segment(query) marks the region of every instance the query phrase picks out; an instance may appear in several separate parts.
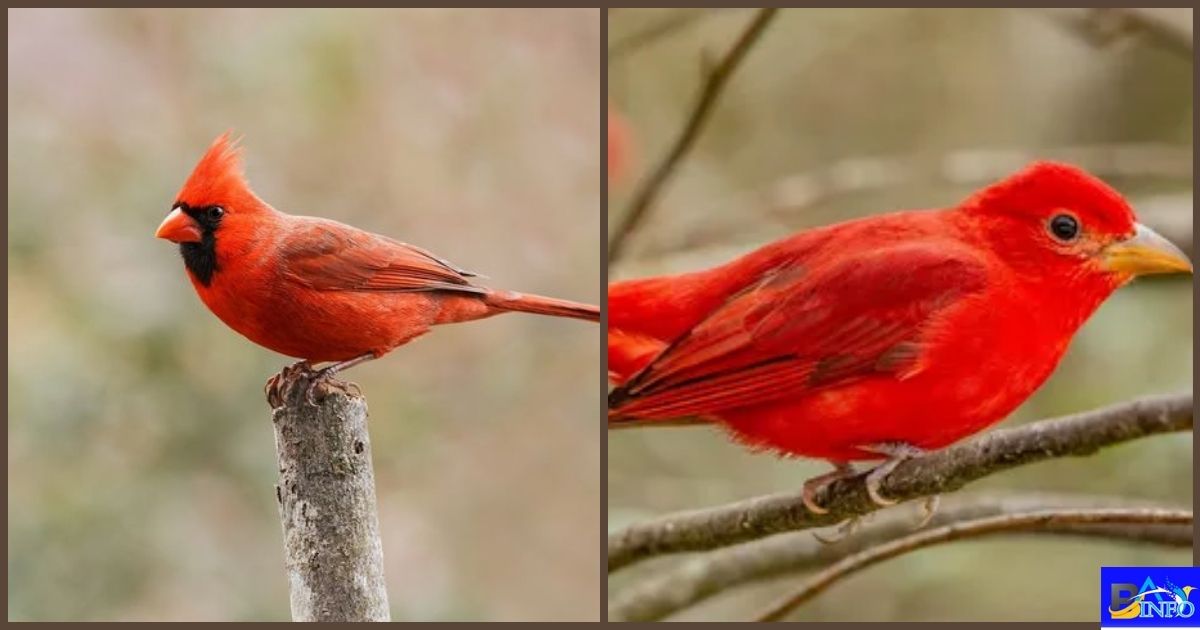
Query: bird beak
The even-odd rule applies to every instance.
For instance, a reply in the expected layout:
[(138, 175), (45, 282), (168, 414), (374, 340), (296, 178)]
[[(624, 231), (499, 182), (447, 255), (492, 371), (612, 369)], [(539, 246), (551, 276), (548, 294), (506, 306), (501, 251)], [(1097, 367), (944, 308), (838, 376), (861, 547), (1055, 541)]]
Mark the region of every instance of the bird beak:
[(201, 241), (201, 232), (195, 221), (189, 216), (182, 212), (181, 208), (174, 208), (167, 216), (157, 229), (155, 236), (178, 243), (197, 242)]
[(1101, 254), (1102, 262), (1109, 271), (1138, 275), (1185, 272), (1192, 273), (1193, 268), (1189, 259), (1180, 249), (1160, 235), (1144, 225), (1137, 223), (1134, 235), (1124, 240), (1116, 242), (1106, 247)]

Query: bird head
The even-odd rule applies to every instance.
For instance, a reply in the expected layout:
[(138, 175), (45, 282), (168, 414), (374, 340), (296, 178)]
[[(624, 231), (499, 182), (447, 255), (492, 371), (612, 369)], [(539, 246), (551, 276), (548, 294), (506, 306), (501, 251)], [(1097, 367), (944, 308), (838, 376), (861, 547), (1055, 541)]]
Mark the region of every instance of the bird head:
[(272, 210), (253, 193), (244, 177), (240, 149), (227, 131), (215, 139), (197, 164), (177, 195), (171, 209), (156, 231), (156, 237), (178, 243), (187, 268), (200, 283), (208, 286), (217, 267), (217, 244), (223, 235), (231, 236), (254, 222), (254, 216)]
[(1127, 201), (1113, 188), (1079, 168), (1062, 163), (1036, 162), (1019, 172), (982, 190), (959, 206), (971, 218), (970, 228), (989, 244), (995, 254), (1025, 276), (1063, 283), (1095, 287), (1098, 291), (1115, 289), (1138, 275), (1192, 272), (1192, 263), (1180, 249), (1154, 231), (1140, 223)]

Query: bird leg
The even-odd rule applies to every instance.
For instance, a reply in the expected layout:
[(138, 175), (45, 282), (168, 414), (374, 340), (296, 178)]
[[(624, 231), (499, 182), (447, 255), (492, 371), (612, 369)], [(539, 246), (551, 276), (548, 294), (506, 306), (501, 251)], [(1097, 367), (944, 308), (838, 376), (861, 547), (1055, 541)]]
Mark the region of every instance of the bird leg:
[(284, 368), (280, 372), (273, 375), (265, 382), (264, 392), (269, 403), (273, 409), (282, 406), (284, 398), (284, 384), (297, 373), (306, 378), (312, 377), (315, 373), (310, 362), (306, 360), (302, 360)]
[[(336, 384), (346, 391), (352, 386), (356, 395), (361, 395), (361, 391), (356, 384), (349, 384), (336, 381), (333, 377), (339, 372), (362, 363), (376, 358), (375, 353), (366, 353), (357, 357), (328, 366), (317, 371), (312, 375), (310, 383), (305, 394), (305, 400), (312, 406), (319, 405), (314, 395), (318, 386)], [(301, 363), (307, 366), (307, 361)]]
[(884, 507), (894, 505), (898, 501), (881, 496), (879, 488), (882, 482), (899, 464), (907, 460), (924, 454), (923, 450), (910, 444), (897, 442), (888, 442), (857, 447), (861, 450), (872, 453), (884, 455), (888, 457), (886, 461), (872, 469), (867, 476), (866, 485), (869, 496), (875, 504)]
[(834, 544), (841, 541), (855, 533), (859, 528), (865, 517), (864, 515), (857, 515), (845, 520), (839, 524), (834, 535), (827, 537), (820, 534), (814, 531), (813, 536), (817, 541), (823, 544)]
[[(862, 450), (888, 456), (887, 460), (869, 472), (866, 481), (867, 491), (873, 502), (881, 506), (888, 506), (893, 505), (898, 501), (882, 496), (879, 489), (882, 482), (899, 464), (909, 459), (925, 454), (924, 450), (906, 443), (883, 443), (858, 447)], [(923, 514), (915, 529), (924, 528), (932, 519), (940, 501), (940, 495), (932, 495), (925, 498), (922, 506)]]
[(809, 511), (815, 514), (827, 514), (828, 510), (816, 503), (815, 497), (829, 485), (837, 480), (853, 476), (856, 474), (852, 466), (846, 462), (831, 462), (836, 468), (832, 471), (809, 479), (804, 482), (802, 492), (802, 502)]
[(940, 503), (940, 495), (935, 494), (926, 497), (922, 504), (922, 518), (915, 527), (914, 530), (924, 529), (932, 520)]

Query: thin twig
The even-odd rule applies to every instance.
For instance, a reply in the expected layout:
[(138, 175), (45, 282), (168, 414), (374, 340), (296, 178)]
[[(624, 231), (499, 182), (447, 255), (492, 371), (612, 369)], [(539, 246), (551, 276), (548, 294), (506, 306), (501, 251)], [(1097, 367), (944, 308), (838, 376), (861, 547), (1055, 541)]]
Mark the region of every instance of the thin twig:
[(619, 256), (626, 241), (646, 215), (662, 187), (672, 174), (677, 166), (691, 149), (708, 119), (720, 94), (737, 68), (777, 13), (779, 9), (760, 9), (735, 43), (709, 74), (698, 100), (685, 126), (666, 157), (654, 170), (635, 195), (629, 209), (622, 215), (610, 240), (608, 250), (609, 264)]
[(757, 621), (779, 621), (795, 609), (841, 580), (870, 566), (912, 551), (942, 543), (1003, 532), (1030, 530), (1062, 525), (1127, 524), (1145, 525), (1150, 524), (1163, 525), (1167, 524), (1192, 525), (1193, 512), (1185, 510), (1131, 509), (1093, 509), (1089, 510), (1049, 510), (1024, 514), (1004, 515), (957, 523), (920, 532), (867, 549), (844, 559), (808, 579), (794, 592), (782, 598), (758, 617)]
[(662, 38), (675, 33), (693, 24), (703, 18), (728, 9), (716, 8), (709, 9), (686, 9), (660, 20), (648, 27), (612, 42), (608, 48), (608, 55), (611, 60), (634, 52), (641, 48)]
[[(1017, 466), (1057, 457), (1090, 455), (1103, 447), (1161, 433), (1192, 429), (1192, 393), (1187, 393), (1143, 398), (1092, 411), (991, 432), (970, 441), (901, 463), (881, 484), (882, 494), (901, 501), (954, 491), (975, 480)], [(663, 554), (714, 549), (787, 531), (810, 529), (833, 524), (880, 509), (867, 495), (864, 474), (832, 482), (816, 500), (830, 511), (825, 514), (814, 514), (804, 508), (800, 491), (765, 496), (722, 506), (668, 515), (619, 530), (608, 537), (608, 568), (610, 572), (643, 559)]]
[[(655, 621), (694, 605), (708, 597), (740, 585), (798, 571), (823, 567), (867, 548), (911, 534), (921, 516), (915, 503), (879, 513), (881, 520), (863, 526), (858, 532), (832, 544), (821, 543), (809, 532), (790, 532), (698, 555), (619, 591), (611, 598), (608, 609), (609, 621)], [(946, 498), (929, 525), (935, 527), (973, 519), (1054, 509), (1158, 507), (1148, 502), (1109, 496), (1065, 495), (1049, 493), (968, 493)], [(1053, 524), (1032, 533), (1112, 539), (1161, 545), (1191, 547), (1193, 539), (1193, 528), (1174, 525), (1099, 525)]]

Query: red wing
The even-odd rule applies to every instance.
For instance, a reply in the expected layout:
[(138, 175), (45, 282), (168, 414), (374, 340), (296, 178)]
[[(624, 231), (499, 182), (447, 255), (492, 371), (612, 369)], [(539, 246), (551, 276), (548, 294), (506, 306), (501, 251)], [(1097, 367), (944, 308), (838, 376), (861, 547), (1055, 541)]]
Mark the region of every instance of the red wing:
[(476, 275), (460, 269), (420, 248), (330, 221), (315, 221), (290, 234), (282, 252), (282, 266), (287, 276), (314, 289), (336, 291), (382, 291), (403, 292), (445, 290), (484, 294), (485, 289), (471, 285), (467, 278)]
[(919, 371), (926, 329), (939, 312), (965, 295), (982, 289), (985, 279), (984, 266), (971, 253), (951, 244), (903, 244), (848, 257), (832, 265), (810, 268), (788, 264), (770, 271), (731, 298), (687, 334), (676, 341), (611, 397), (616, 412), (632, 416), (661, 417), (704, 414), (770, 401), (844, 383), (866, 376), (888, 374), (902, 378)]

